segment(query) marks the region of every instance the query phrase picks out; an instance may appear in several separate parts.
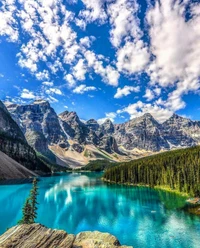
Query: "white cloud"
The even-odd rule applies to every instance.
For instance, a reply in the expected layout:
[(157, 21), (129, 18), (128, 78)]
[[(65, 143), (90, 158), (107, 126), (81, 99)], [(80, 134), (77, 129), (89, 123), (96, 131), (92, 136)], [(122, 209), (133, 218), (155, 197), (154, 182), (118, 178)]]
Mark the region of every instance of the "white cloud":
[(85, 64), (83, 59), (79, 59), (78, 63), (74, 66), (73, 71), (73, 75), (77, 80), (81, 81), (85, 80), (85, 75), (87, 72)]
[(56, 88), (50, 88), (45, 91), (46, 94), (50, 94), (63, 95), (63, 94), (60, 89)]
[(36, 78), (39, 80), (46, 80), (44, 79), (49, 80), (49, 76), (50, 78), (49, 73), (47, 70), (43, 70), (42, 72), (39, 72), (35, 74)]
[(153, 91), (149, 89), (146, 89), (146, 91), (144, 97), (147, 98), (148, 101), (152, 101), (150, 100), (154, 99), (155, 95)]
[(17, 26), (16, 13), (16, 8), (18, 8), (14, 5), (14, 1), (3, 1), (1, 2), (0, 13), (0, 36), (6, 36), (11, 42), (15, 42), (18, 41), (19, 37), (19, 34)]
[[(17, 44), (20, 46), (20, 51), (17, 55), (18, 63), (21, 67), (29, 70), (38, 80), (45, 81), (51, 81), (53, 76), (62, 73), (62, 77), (67, 81), (69, 87), (74, 87), (76, 84), (76, 80), (81, 81), (85, 80), (86, 74), (93, 72), (101, 76), (104, 83), (114, 86), (117, 86), (120, 75), (114, 65), (113, 61), (109, 61), (106, 57), (88, 50), (95, 39), (95, 36), (87, 36), (80, 39), (79, 35), (73, 29), (71, 23), (74, 22), (77, 24), (79, 18), (82, 24), (97, 21), (98, 24), (108, 20), (105, 6), (112, 1), (110, 0), (97, 0), (91, 1), (87, 0), (83, 0), (84, 5), (83, 10), (79, 12), (79, 17), (75, 19), (75, 14), (71, 11), (67, 10), (63, 1), (46, 1), (19, 0), (17, 9), (14, 1), (8, 0), (7, 3), (11, 3), (8, 8), (4, 6), (0, 10), (8, 16), (10, 21), (6, 25), (6, 32), (10, 32), (7, 26), (19, 33), (20, 37), (26, 36), (27, 37)], [(94, 62), (85, 61), (85, 53), (94, 53), (95, 58)], [(5, 33), (0, 33), (0, 35), (10, 35)], [(13, 15), (15, 19), (11, 19)], [(13, 41), (17, 41), (15, 38)]]
[(43, 85), (52, 87), (53, 86), (53, 82), (49, 82), (45, 81), (46, 82), (42, 82)]
[[(182, 99), (183, 95), (187, 94), (190, 92), (194, 92), (199, 89), (200, 85), (199, 81), (200, 73), (200, 13), (198, 10), (200, 6), (198, 3), (192, 3), (188, 1), (161, 0), (159, 4), (158, 0), (154, 6), (148, 11), (147, 18), (150, 28), (149, 32), (151, 40), (151, 49), (154, 59), (147, 71), (150, 76), (152, 83), (158, 83), (161, 87), (166, 88), (171, 86), (176, 87), (175, 92), (169, 93), (168, 98), (164, 103), (165, 106), (174, 111), (185, 107), (185, 103)], [(191, 11), (191, 18), (187, 22), (185, 16), (187, 8), (189, 4), (191, 9), (197, 11)]]
[(80, 10), (79, 16), (80, 18), (86, 20), (84, 21), (88, 23), (92, 22), (97, 21), (100, 23), (104, 23), (107, 17), (106, 13), (104, 9), (104, 5), (106, 1), (104, 0), (82, 0), (83, 4), (84, 4), (86, 9), (81, 11)]
[(156, 104), (147, 104), (140, 101), (137, 102), (129, 105), (123, 109), (122, 110), (118, 110), (117, 113), (120, 114), (126, 112), (129, 114), (131, 119), (144, 115), (145, 113), (149, 113), (158, 121), (162, 123), (163, 122), (169, 118), (169, 117), (174, 113), (166, 108), (162, 107), (155, 103)]
[(103, 124), (107, 119), (110, 119), (113, 123), (117, 115), (115, 112), (111, 112), (109, 113), (105, 113), (105, 116), (107, 117), (102, 118), (97, 120), (99, 124)]
[(68, 109), (68, 106), (65, 105), (64, 108)]
[(84, 30), (86, 29), (87, 24), (85, 20), (77, 18), (75, 18), (75, 22), (77, 26)]
[(102, 77), (103, 81), (109, 85), (116, 86), (118, 86), (118, 82), (120, 75), (118, 71), (115, 68), (110, 65), (109, 65), (105, 67), (103, 65), (103, 61), (98, 58), (94, 52), (90, 51), (86, 51), (84, 54), (85, 57), (89, 67), (93, 68), (96, 74), (98, 74)]
[(75, 87), (76, 83), (75, 79), (74, 78), (71, 74), (66, 74), (64, 77), (64, 79), (67, 83), (70, 88), (73, 87)]
[(89, 48), (92, 42), (95, 38), (96, 37), (91, 36), (93, 37), (85, 37), (80, 39), (80, 44), (88, 48)]
[(29, 89), (23, 89), (21, 93), (21, 96), (20, 97), (24, 99), (35, 99), (36, 97), (33, 92), (28, 90)]
[(142, 40), (138, 40), (140, 41), (132, 42), (126, 42), (124, 46), (117, 51), (117, 66), (118, 70), (127, 74), (133, 74), (141, 71), (145, 69), (149, 61), (150, 55), (149, 55), (147, 47), (145, 45)]
[(58, 102), (58, 100), (52, 96), (49, 95), (47, 99), (50, 103), (54, 103)]
[(87, 86), (84, 84), (82, 84), (78, 86), (73, 90), (73, 93), (80, 94), (82, 94), (89, 91), (93, 91), (96, 90), (96, 87), (92, 86)]
[(110, 32), (111, 38), (110, 37), (111, 42), (115, 47), (119, 47), (123, 39), (129, 37), (135, 38), (139, 38), (141, 35), (141, 31), (138, 26), (138, 20), (135, 15), (138, 10), (138, 5), (136, 1), (134, 0), (117, 0), (109, 5), (108, 6), (108, 11), (110, 23), (112, 28)]
[(114, 98), (123, 98), (121, 97), (126, 96), (130, 94), (132, 93), (130, 92), (138, 92), (140, 91), (140, 87), (138, 86), (135, 87), (131, 86), (125, 86), (122, 88), (118, 88), (116, 94), (115, 93)]

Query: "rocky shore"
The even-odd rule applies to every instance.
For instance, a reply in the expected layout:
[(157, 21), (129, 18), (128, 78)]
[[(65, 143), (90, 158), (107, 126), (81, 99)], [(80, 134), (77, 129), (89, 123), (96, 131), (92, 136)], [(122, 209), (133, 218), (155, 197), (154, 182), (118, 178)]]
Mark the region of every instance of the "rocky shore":
[(50, 229), (40, 224), (32, 224), (30, 225), (18, 225), (13, 227), (8, 230), (2, 235), (0, 237), (0, 247), (3, 248), (63, 248), (115, 248), (119, 247), (124, 248), (134, 248), (131, 246), (121, 246), (120, 243), (116, 237), (108, 233), (102, 233), (97, 231), (91, 232), (90, 231), (82, 232), (76, 235), (66, 233), (65, 231), (60, 230)]

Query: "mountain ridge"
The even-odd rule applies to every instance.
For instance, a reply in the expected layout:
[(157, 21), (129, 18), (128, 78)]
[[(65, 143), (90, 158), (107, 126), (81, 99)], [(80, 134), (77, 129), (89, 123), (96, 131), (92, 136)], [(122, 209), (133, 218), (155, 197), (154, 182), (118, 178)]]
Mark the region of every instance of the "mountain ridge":
[(62, 165), (71, 166), (71, 160), (78, 160), (83, 162), (77, 162), (77, 166), (82, 166), (92, 160), (106, 158), (116, 162), (125, 161), (157, 152), (170, 150), (176, 148), (193, 146), (199, 144), (200, 140), (200, 121), (193, 121), (175, 114), (163, 123), (159, 123), (150, 113), (146, 113), (142, 116), (134, 118), (126, 122), (119, 124), (115, 124), (108, 118), (100, 125), (97, 120), (91, 119), (83, 122), (75, 111), (67, 111), (57, 114), (48, 101), (42, 100), (37, 100), (32, 103), (24, 105), (6, 104), (8, 110), (13, 118), (20, 126), (29, 144), (37, 151), (48, 157), (50, 153), (55, 155), (54, 161), (61, 161)]

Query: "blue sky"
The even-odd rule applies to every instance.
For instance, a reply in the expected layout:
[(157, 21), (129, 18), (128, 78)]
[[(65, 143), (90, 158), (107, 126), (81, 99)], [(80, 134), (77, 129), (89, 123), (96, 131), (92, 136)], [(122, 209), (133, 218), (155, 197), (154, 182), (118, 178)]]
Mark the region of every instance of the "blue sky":
[(77, 112), (81, 119), (95, 118), (101, 122), (108, 118), (118, 123), (141, 115), (149, 111), (158, 121), (162, 122), (171, 116), (173, 112), (195, 119), (200, 119), (200, 100), (199, 96), (200, 80), (200, 6), (199, 1), (145, 0), (59, 0), (2, 0), (0, 6), (0, 99), (7, 101), (25, 104), (41, 98), (49, 100), (52, 106), (59, 113), (66, 109)]

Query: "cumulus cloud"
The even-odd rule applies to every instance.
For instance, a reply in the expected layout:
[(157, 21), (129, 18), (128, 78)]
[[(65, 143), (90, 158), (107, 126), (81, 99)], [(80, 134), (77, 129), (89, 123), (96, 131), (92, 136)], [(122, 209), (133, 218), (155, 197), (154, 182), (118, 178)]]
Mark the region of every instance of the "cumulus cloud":
[(126, 42), (124, 46), (117, 51), (117, 66), (118, 70), (130, 75), (141, 71), (145, 69), (149, 61), (150, 56), (148, 50), (146, 46), (142, 40), (141, 40), (134, 42), (129, 42), (131, 41)]
[(120, 75), (118, 71), (112, 66), (111, 65), (107, 65), (106, 67), (103, 66), (103, 62), (100, 58), (102, 57), (100, 56), (96, 56), (96, 54), (94, 52), (90, 51), (86, 51), (84, 54), (85, 57), (88, 65), (88, 67), (93, 68), (94, 72), (102, 77), (103, 81), (109, 85), (116, 86), (118, 86), (118, 82)]
[(155, 96), (153, 91), (149, 89), (146, 89), (146, 91), (144, 97), (147, 98), (148, 101), (152, 101), (150, 100), (154, 99)]
[(80, 10), (79, 16), (80, 18), (85, 20), (86, 23), (90, 23), (96, 21), (97, 21), (100, 23), (104, 23), (107, 17), (104, 7), (106, 0), (82, 0), (83, 4), (85, 5), (85, 9), (81, 11)]
[(73, 90), (73, 93), (80, 94), (82, 94), (89, 91), (95, 91), (96, 89), (96, 87), (92, 86), (87, 86), (84, 84), (82, 84), (78, 86)]
[(120, 114), (125, 112), (129, 114), (131, 119), (144, 115), (145, 113), (149, 113), (158, 121), (162, 123), (163, 122), (171, 116), (174, 113), (166, 108), (163, 108), (157, 104), (156, 103), (152, 105), (153, 104), (148, 104), (141, 102), (143, 101), (139, 101), (137, 102), (129, 105), (123, 109), (122, 110), (118, 110), (117, 113)]
[[(147, 18), (149, 26), (150, 41), (151, 49), (154, 59), (148, 70), (152, 83), (158, 83), (160, 86), (165, 88), (171, 86), (176, 87), (175, 91), (169, 94), (168, 99), (165, 103), (166, 106), (174, 111), (183, 108), (185, 105), (181, 97), (189, 92), (197, 90), (200, 86), (199, 82), (200, 70), (200, 13), (198, 10), (200, 5), (196, 3), (193, 4), (188, 1), (161, 0), (160, 2), (156, 1), (156, 4), (148, 11)], [(190, 7), (191, 11), (191, 19), (186, 20), (186, 12)]]
[(136, 15), (139, 6), (138, 5), (136, 0), (117, 0), (109, 5), (108, 6), (108, 11), (110, 23), (112, 28), (111, 29), (110, 33), (111, 39), (110, 37), (111, 42), (115, 47), (119, 47), (123, 39), (124, 38), (129, 37), (136, 38), (138, 39), (141, 35), (142, 32), (139, 28), (138, 23), (139, 21)]
[(36, 97), (33, 92), (27, 89), (23, 89), (21, 93), (21, 96), (20, 97), (24, 99), (35, 99)]
[(14, 4), (13, 5), (14, 1), (3, 1), (1, 2), (0, 13), (0, 36), (5, 36), (7, 37), (9, 41), (15, 42), (18, 41), (19, 37), (19, 34), (17, 26), (17, 21), (15, 17), (16, 15), (17, 8)]
[[(80, 38), (76, 32), (72, 27), (71, 22), (77, 23), (77, 19), (72, 11), (69, 11), (63, 1), (46, 1), (21, 0), (12, 1), (4, 0), (3, 4), (0, 8), (1, 20), (0, 35), (5, 35), (10, 40), (17, 42), (19, 36), (26, 35), (26, 39), (24, 39), (19, 43), (20, 50), (17, 56), (20, 67), (28, 69), (37, 79), (42, 81), (47, 80), (52, 80), (52, 76), (62, 72), (64, 78), (70, 87), (74, 87), (77, 81), (84, 81), (87, 73), (91, 73), (91, 70), (100, 76), (105, 83), (113, 86), (117, 86), (120, 75), (115, 66), (111, 65), (110, 61), (103, 56), (95, 53), (89, 49), (95, 38), (94, 36), (84, 36)], [(108, 19), (105, 6), (112, 1), (103, 1), (97, 0), (93, 1), (83, 0), (84, 7), (80, 12), (78, 17), (83, 24), (84, 21), (88, 23), (96, 21), (101, 24)], [(94, 63), (86, 65), (85, 54), (88, 52), (94, 53), (95, 59)], [(41, 64), (42, 62), (42, 70), (41, 71)], [(17, 3), (18, 8), (15, 7)]]
[[(65, 80), (69, 90), (76, 92), (77, 88), (81, 86), (80, 92), (87, 92), (86, 88), (94, 87), (83, 84), (76, 87), (77, 81), (83, 81), (88, 77), (95, 79), (94, 74), (99, 75), (105, 84), (116, 87), (118, 86), (122, 75), (129, 79), (147, 74), (151, 82), (141, 81), (140, 89), (145, 90), (142, 94), (147, 103), (135, 103), (127, 110), (131, 113), (130, 109), (137, 110), (136, 115), (148, 111), (161, 113), (165, 116), (186, 106), (183, 96), (191, 92), (197, 92), (200, 87), (200, 4), (189, 1), (157, 0), (148, 6), (144, 16), (139, 14), (141, 10), (140, 2), (135, 0), (83, 0), (77, 13), (73, 13), (72, 8), (68, 9), (64, 0), (58, 1), (54, 0), (48, 1), (18, 0), (2, 0), (0, 6), (0, 35), (10, 42), (16, 42), (19, 49), (17, 56), (19, 66), (27, 70), (41, 82), (41, 91), (46, 88), (50, 101), (58, 101), (52, 97), (63, 93), (52, 85), (53, 78), (59, 77)], [(108, 36), (112, 56), (105, 54), (97, 54), (95, 50), (96, 40), (87, 29), (89, 23), (100, 25), (105, 24), (109, 27)], [(122, 85), (117, 91), (114, 97), (120, 98), (134, 92), (133, 88)], [(20, 94), (26, 99), (34, 99), (34, 93), (25, 89)], [(70, 4), (77, 4), (77, 0), (71, 0)], [(165, 99), (160, 93), (165, 92)], [(145, 25), (144, 32), (140, 29)], [(140, 18), (144, 19), (141, 24)], [(147, 102), (152, 100), (152, 104)]]
[(81, 81), (85, 80), (85, 75), (87, 71), (86, 68), (85, 63), (83, 59), (79, 59), (78, 63), (74, 66), (73, 71), (73, 75), (77, 80)]
[(125, 86), (122, 88), (118, 88), (116, 94), (115, 93), (114, 98), (123, 98), (121, 97), (126, 96), (130, 94), (132, 93), (130, 92), (138, 92), (140, 91), (140, 87), (138, 86), (135, 87), (131, 86)]
[(49, 72), (47, 70), (43, 70), (43, 71), (36, 73), (35, 75), (38, 80), (49, 80), (50, 76), (49, 77)]
[(46, 81), (41, 83), (46, 86), (51, 86), (52, 87), (53, 86), (53, 82), (48, 82)]
[(105, 113), (105, 116), (107, 117), (102, 118), (97, 120), (99, 124), (103, 124), (107, 119), (110, 119), (113, 123), (117, 115), (115, 112), (111, 112), (109, 113)]
[(66, 84), (71, 88), (75, 86), (76, 84), (76, 82), (74, 78), (71, 74), (67, 74), (64, 76), (64, 80), (68, 83)]
[(54, 94), (59, 95), (63, 95), (63, 94), (60, 89), (56, 88), (51, 88), (47, 89), (45, 93), (48, 94)]

